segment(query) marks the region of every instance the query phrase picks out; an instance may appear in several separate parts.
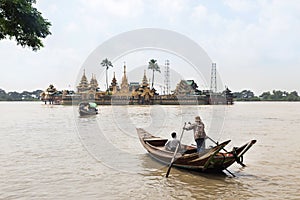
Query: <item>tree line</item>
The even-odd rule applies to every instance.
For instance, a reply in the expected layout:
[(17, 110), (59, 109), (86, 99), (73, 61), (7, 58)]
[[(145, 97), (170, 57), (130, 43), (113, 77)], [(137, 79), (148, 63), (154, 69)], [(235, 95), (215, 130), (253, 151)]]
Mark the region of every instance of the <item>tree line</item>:
[(273, 90), (271, 93), (270, 91), (264, 92), (261, 95), (257, 96), (250, 90), (244, 90), (240, 92), (234, 92), (233, 94), (235, 98), (236, 101), (300, 101), (300, 98), (297, 92), (298, 91), (294, 91), (290, 92), (278, 90)]
[(0, 101), (36, 101), (40, 100), (40, 94), (44, 91), (40, 90), (36, 90), (31, 92), (25, 91), (24, 91), (20, 93), (15, 91), (13, 92), (6, 92), (2, 89), (0, 89)]
[[(272, 92), (268, 91), (269, 92), (263, 92), (261, 95), (257, 96), (250, 90), (244, 90), (240, 92), (233, 92), (235, 102), (236, 101), (300, 101), (300, 97), (296, 91), (289, 92), (277, 90), (273, 90)], [(26, 91), (20, 92), (21, 93), (15, 91), (13, 92), (8, 92), (4, 91), (6, 90), (0, 89), (0, 101), (36, 101), (40, 100), (40, 94), (44, 91), (39, 89), (31, 92)]]

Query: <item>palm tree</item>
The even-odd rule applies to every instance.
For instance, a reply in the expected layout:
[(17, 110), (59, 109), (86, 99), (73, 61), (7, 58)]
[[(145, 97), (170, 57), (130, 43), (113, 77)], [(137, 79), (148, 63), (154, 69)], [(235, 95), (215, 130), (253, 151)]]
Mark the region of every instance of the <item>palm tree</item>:
[(111, 64), (111, 60), (110, 62), (106, 57), (101, 63), (102, 67), (105, 67), (106, 69), (106, 82), (107, 92), (108, 90), (108, 69), (111, 67), (113, 67), (112, 62)]
[(154, 80), (154, 72), (157, 71), (160, 73), (161, 73), (160, 68), (157, 63), (157, 60), (152, 59), (149, 61), (148, 68), (149, 69), (153, 71), (152, 84), (152, 88), (153, 90)]

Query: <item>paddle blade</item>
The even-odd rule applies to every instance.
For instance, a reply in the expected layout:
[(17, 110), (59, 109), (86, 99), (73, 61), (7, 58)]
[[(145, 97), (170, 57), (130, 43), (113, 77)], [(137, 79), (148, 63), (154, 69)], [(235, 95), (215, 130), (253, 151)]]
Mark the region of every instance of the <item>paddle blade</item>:
[(171, 163), (168, 169), (166, 174), (166, 178), (168, 178), (170, 172), (172, 167), (173, 163)]

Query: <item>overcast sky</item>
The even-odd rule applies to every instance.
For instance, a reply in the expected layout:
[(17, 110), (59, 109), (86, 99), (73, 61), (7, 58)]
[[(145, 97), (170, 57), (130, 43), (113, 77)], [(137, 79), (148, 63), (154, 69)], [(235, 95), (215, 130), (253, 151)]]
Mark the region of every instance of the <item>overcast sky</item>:
[[(91, 52), (101, 44), (112, 37), (127, 31), (144, 28), (156, 28), (172, 30), (184, 35), (198, 43), (206, 52), (213, 62), (217, 62), (217, 70), (224, 84), (234, 91), (240, 91), (244, 89), (250, 89), (258, 95), (265, 91), (276, 89), (300, 92), (300, 3), (296, 0), (251, 0), (247, 1), (241, 0), (212, 0), (208, 1), (182, 0), (129, 0), (125, 1), (105, 0), (50, 0), (44, 1), (38, 0), (36, 6), (39, 10), (52, 24), (51, 29), (52, 35), (47, 37), (44, 41), (45, 47), (37, 52), (33, 52), (28, 48), (17, 46), (15, 41), (5, 40), (0, 40), (0, 88), (9, 91), (19, 91), (41, 89), (46, 89), (51, 82), (59, 89), (75, 88), (74, 83), (78, 75), (82, 73), (81, 67)], [(130, 66), (130, 61), (125, 62)], [(145, 66), (149, 60), (145, 60)], [(105, 83), (100, 83), (100, 87)]]

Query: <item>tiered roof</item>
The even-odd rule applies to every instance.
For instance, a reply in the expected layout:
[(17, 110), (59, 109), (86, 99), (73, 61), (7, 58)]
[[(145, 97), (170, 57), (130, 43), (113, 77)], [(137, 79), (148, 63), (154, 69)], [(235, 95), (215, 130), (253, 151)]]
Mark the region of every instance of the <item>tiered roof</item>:
[(96, 77), (95, 78), (94, 74), (92, 74), (92, 77), (90, 81), (90, 88), (93, 90), (97, 90), (98, 88), (98, 83)]
[(93, 74), (90, 82), (91, 83), (89, 83), (85, 74), (85, 70), (84, 69), (83, 75), (79, 84), (77, 87), (78, 92), (85, 92), (91, 90), (92, 90), (96, 91), (98, 88), (98, 83), (94, 75)]
[(174, 94), (177, 95), (186, 95), (195, 94), (196, 90), (196, 88), (193, 88), (198, 86), (193, 82), (195, 81), (187, 80), (189, 81), (185, 80), (181, 80), (177, 85), (175, 91), (174, 89)]

